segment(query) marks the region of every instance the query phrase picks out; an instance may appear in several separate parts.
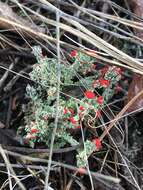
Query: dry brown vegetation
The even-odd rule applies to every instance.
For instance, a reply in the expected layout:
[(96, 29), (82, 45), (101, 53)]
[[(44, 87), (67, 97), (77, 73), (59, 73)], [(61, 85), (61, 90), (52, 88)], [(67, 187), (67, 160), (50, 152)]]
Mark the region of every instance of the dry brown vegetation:
[[(125, 190), (132, 190), (136, 189), (141, 190), (143, 187), (143, 132), (142, 126), (143, 86), (143, 24), (143, 0), (72, 0), (2, 0), (0, 2), (0, 106), (0, 152), (1, 156), (0, 163), (0, 189), (27, 189), (72, 190), (77, 189)], [(17, 135), (17, 130), (23, 123), (24, 114), (22, 107), (27, 105), (27, 101), (25, 97), (25, 88), (27, 84), (32, 82), (28, 74), (36, 61), (31, 48), (36, 45), (41, 45), (44, 55), (57, 58), (63, 63), (65, 62), (71, 49), (87, 53), (91, 50), (95, 50), (96, 54), (89, 55), (96, 57), (99, 63), (106, 65), (115, 65), (121, 67), (124, 71), (120, 84), (122, 88), (111, 100), (104, 111), (102, 118), (98, 123), (97, 128), (101, 129), (100, 138), (103, 144), (103, 150), (94, 153), (89, 160), (89, 166), (83, 175), (78, 173), (75, 163), (74, 151), (78, 147), (68, 147), (61, 149), (55, 150), (40, 146), (33, 149), (24, 145), (20, 136)]]

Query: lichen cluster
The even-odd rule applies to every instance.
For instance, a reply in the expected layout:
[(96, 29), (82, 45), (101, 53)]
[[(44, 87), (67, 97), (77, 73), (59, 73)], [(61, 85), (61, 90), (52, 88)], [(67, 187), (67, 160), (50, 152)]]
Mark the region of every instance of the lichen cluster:
[[(84, 53), (73, 50), (70, 54), (70, 62), (61, 61), (61, 65), (60, 96), (58, 122), (58, 126), (55, 137), (54, 148), (60, 148), (66, 146), (73, 146), (82, 143), (82, 139), (81, 130), (87, 130), (89, 135), (87, 137), (85, 132), (84, 134), (86, 139), (83, 147), (77, 150), (77, 163), (78, 167), (86, 167), (88, 157), (95, 151), (101, 149), (101, 143), (97, 135), (90, 134), (90, 129), (93, 128), (96, 130), (96, 122), (102, 115), (102, 110), (113, 95), (121, 77), (121, 70), (114, 66), (103, 66), (98, 68), (97, 60), (93, 57)], [(33, 67), (30, 77), (34, 83), (27, 86), (27, 95), (30, 99), (27, 110), (25, 114), (25, 127), (22, 133), (25, 143), (28, 143), (32, 148), (35, 144), (44, 143), (48, 147), (50, 146), (51, 138), (53, 130), (56, 113), (56, 106), (57, 84), (58, 83), (57, 76), (57, 59), (48, 57), (42, 55), (41, 47), (34, 47), (33, 52), (37, 59), (37, 63)], [(78, 133), (78, 135), (74, 134)]]

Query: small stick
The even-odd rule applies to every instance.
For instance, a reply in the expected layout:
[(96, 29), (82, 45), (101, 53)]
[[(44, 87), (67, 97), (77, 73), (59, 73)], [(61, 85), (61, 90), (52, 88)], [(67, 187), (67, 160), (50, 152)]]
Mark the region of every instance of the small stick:
[(118, 115), (117, 113), (117, 115), (112, 123), (106, 128), (105, 129), (105, 130), (100, 137), (101, 142), (104, 138), (114, 126), (116, 123), (121, 117), (129, 108), (139, 97), (143, 95), (143, 90), (141, 91), (135, 96), (134, 97), (133, 99), (129, 101), (126, 105), (119, 113)]
[(14, 66), (14, 63), (11, 63), (9, 67), (6, 72), (5, 72), (3, 76), (0, 80), (0, 92), (2, 88), (4, 83), (6, 80), (8, 76), (10, 70), (12, 70)]
[[(0, 145), (5, 149), (10, 151), (14, 151), (18, 153), (28, 154), (39, 153), (49, 153), (50, 151), (50, 149), (37, 149), (22, 147), (10, 146)], [(53, 149), (53, 153), (57, 154), (62, 153), (64, 153), (76, 150), (78, 148), (82, 145), (80, 144), (72, 147), (70, 147), (57, 149)]]

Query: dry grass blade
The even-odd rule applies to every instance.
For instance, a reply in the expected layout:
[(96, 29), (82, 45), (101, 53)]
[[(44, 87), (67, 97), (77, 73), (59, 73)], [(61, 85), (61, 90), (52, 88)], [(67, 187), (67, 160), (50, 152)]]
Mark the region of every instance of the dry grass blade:
[[(77, 30), (70, 26), (65, 24), (60, 23), (59, 26), (62, 29), (70, 33), (71, 33), (80, 38), (97, 47), (103, 51), (104, 51), (115, 58), (132, 67), (133, 68), (140, 70), (142, 72), (143, 67), (141, 63), (135, 59), (119, 50), (113, 46), (106, 42), (102, 39), (93, 33), (77, 22), (76, 21), (67, 19), (64, 16), (64, 20), (65, 19), (79, 29), (79, 30)], [(13, 27), (17, 27), (29, 33), (29, 34), (38, 36), (42, 38), (43, 39), (45, 39), (56, 42), (55, 41), (57, 40), (53, 38), (40, 32), (36, 32), (34, 31), (30, 28), (15, 22), (9, 20), (2, 17), (0, 17), (0, 22), (8, 24)], [(53, 20), (47, 18), (33, 11), (26, 7), (24, 7), (24, 8), (37, 16), (44, 22), (51, 25), (56, 26), (57, 24), (57, 22)], [(49, 3), (44, 1), (41, 3), (45, 3), (45, 5), (49, 6)], [(56, 11), (57, 9), (57, 8), (50, 4), (51, 8), (55, 8)], [(80, 29), (82, 31), (79, 31)], [(61, 44), (63, 43), (61, 42), (60, 42)]]
[[(32, 22), (32, 23), (19, 16), (15, 13), (13, 11), (7, 4), (0, 2), (0, 16), (7, 19), (20, 24), (23, 25), (24, 25), (32, 29), (37, 32), (44, 32), (43, 29), (38, 26)], [(0, 24), (2, 27), (10, 29), (11, 28), (6, 24), (8, 23), (2, 22)], [(11, 27), (12, 30), (14, 28), (12, 27)]]
[(49, 179), (51, 166), (53, 151), (54, 143), (56, 135), (57, 127), (58, 129), (59, 116), (60, 108), (59, 110), (60, 100), (60, 92), (61, 76), (61, 58), (60, 41), (60, 27), (59, 29), (60, 15), (58, 10), (56, 13), (56, 18), (57, 24), (56, 28), (57, 50), (57, 59), (58, 59), (56, 67), (57, 67), (57, 81), (58, 85), (57, 85), (56, 106), (56, 113), (54, 127), (52, 134), (50, 148), (49, 160), (48, 164), (46, 177), (45, 181), (45, 185), (44, 189), (46, 190), (49, 189)]
[(21, 183), (19, 179), (16, 175), (7, 157), (2, 147), (1, 146), (0, 144), (0, 152), (4, 160), (8, 171), (11, 172), (12, 176), (13, 174), (13, 177), (19, 186), (21, 190), (26, 190), (26, 189), (22, 183)]
[[(60, 28), (73, 34), (81, 38), (93, 45), (97, 47), (103, 51), (104, 51), (115, 58), (116, 59), (118, 59), (124, 63), (133, 67), (134, 68), (142, 70), (143, 68), (142, 64), (141, 63), (130, 56), (129, 56), (123, 52), (119, 50), (115, 47), (105, 41), (96, 35), (77, 22), (73, 20), (65, 18), (66, 17), (62, 16), (68, 22), (72, 24), (77, 28), (80, 30), (77, 30), (72, 27), (71, 26), (60, 23), (59, 26)], [(47, 23), (52, 25), (55, 26), (57, 25), (56, 21), (49, 19), (45, 18), (37, 13), (35, 13), (37, 17), (38, 16), (44, 21)], [(52, 5), (48, 2), (44, 0), (39, 1), (43, 3), (46, 5), (52, 7), (50, 8), (55, 10), (53, 11), (57, 11), (57, 9), (56, 7)]]
[(143, 95), (143, 90), (137, 94), (131, 101), (130, 99), (130, 103), (129, 101), (126, 106), (118, 113), (120, 114), (116, 114), (118, 115), (114, 118), (113, 122), (109, 125), (109, 128), (108, 126), (100, 137), (100, 140), (104, 140), (103, 139), (108, 133), (109, 135), (109, 132), (116, 123), (121, 117), (130, 107), (131, 105), (132, 107), (132, 105), (139, 97)]
[[(20, 158), (23, 160), (28, 160), (34, 162), (48, 163), (48, 160), (46, 159), (39, 158), (27, 156), (17, 153), (5, 150), (4, 149), (5, 153), (6, 153), (10, 155), (15, 157)], [(91, 172), (91, 175), (96, 178), (98, 179), (98, 178), (102, 180), (106, 180), (114, 183), (118, 183), (116, 184), (120, 183), (120, 179), (118, 178), (114, 178), (116, 177), (109, 176), (102, 174), (101, 174), (97, 172)], [(52, 166), (53, 164), (55, 165), (69, 169), (73, 171), (77, 171), (78, 168), (70, 165), (59, 162), (53, 161), (52, 159)], [(88, 175), (88, 172), (86, 172), (85, 175)]]

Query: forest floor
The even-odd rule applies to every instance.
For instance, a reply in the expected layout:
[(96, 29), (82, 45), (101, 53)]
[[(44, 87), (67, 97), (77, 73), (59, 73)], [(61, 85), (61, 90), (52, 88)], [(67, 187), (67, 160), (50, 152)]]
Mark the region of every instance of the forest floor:
[[(143, 4), (142, 0), (48, 0), (1, 0), (0, 3), (0, 156), (0, 190), (11, 189), (44, 190), (76, 190), (80, 189), (84, 190), (88, 189), (103, 190), (143, 190), (143, 78)], [(51, 92), (55, 97), (49, 100), (51, 108), (54, 103), (59, 111), (58, 100), (62, 97), (66, 105), (69, 100), (74, 100), (74, 106), (80, 105), (76, 101), (82, 102), (80, 109), (86, 113), (87, 110), (93, 111), (95, 107), (85, 109), (83, 105), (95, 106), (93, 100), (96, 93), (101, 97), (97, 99), (99, 111), (95, 113), (96, 117), (93, 117), (94, 113), (92, 111), (90, 121), (87, 116), (78, 120), (80, 127), (73, 129), (76, 123), (74, 110), (64, 108), (64, 114), (73, 114), (74, 116), (63, 120), (65, 125), (70, 121), (69, 129), (64, 131), (73, 137), (70, 139), (66, 139), (68, 143), (59, 140), (66, 137), (62, 134), (58, 133), (60, 129), (56, 129), (56, 123), (60, 123), (57, 116), (51, 117), (47, 122), (55, 124), (50, 133), (50, 140), (40, 131), (31, 127), (29, 132), (26, 127), (30, 117), (27, 116), (27, 110), (38, 111), (36, 95), (31, 95), (35, 103), (30, 104), (30, 99), (27, 95), (26, 89), (31, 86), (37, 90), (41, 89), (45, 81), (50, 85), (52, 80), (59, 81), (56, 86), (57, 90), (56, 96), (53, 91), (46, 91), (49, 97)], [(83, 66), (75, 68), (76, 75), (72, 75), (72, 70), (67, 71), (65, 66), (61, 74), (58, 70), (54, 80), (52, 77), (53, 68), (46, 73), (42, 71), (43, 77), (47, 75), (47, 81), (43, 79), (37, 82), (39, 73), (32, 78), (30, 74), (36, 67), (38, 60), (33, 51), (33, 47), (41, 47), (40, 63), (44, 62), (45, 57), (56, 61), (58, 66), (63, 65), (68, 62), (72, 69), (78, 62)], [(77, 151), (82, 147), (87, 154), (84, 158), (87, 165), (84, 167), (78, 167), (77, 162)], [(110, 89), (107, 88), (111, 82), (106, 75), (106, 73), (115, 69), (118, 73)], [(62, 92), (63, 96), (57, 91), (61, 89), (60, 83), (64, 77), (71, 82), (70, 75), (72, 78), (73, 85), (65, 85)], [(89, 149), (85, 150), (86, 140), (90, 140), (95, 137), (95, 152)], [(90, 86), (91, 79), (95, 74), (98, 76), (94, 88)], [(41, 129), (43, 129), (44, 121), (40, 120)], [(81, 86), (77, 87), (75, 82), (81, 82)], [(102, 107), (102, 98), (107, 99)], [(78, 145), (72, 146), (75, 142), (73, 138), (77, 140)], [(57, 141), (55, 139), (57, 134), (61, 135)], [(56, 142), (64, 143), (63, 146)], [(35, 118), (29, 121), (35, 122)], [(111, 71), (111, 78), (114, 73)], [(95, 92), (96, 87), (100, 88)], [(43, 89), (38, 93), (43, 93)], [(67, 108), (71, 108), (68, 103)]]

